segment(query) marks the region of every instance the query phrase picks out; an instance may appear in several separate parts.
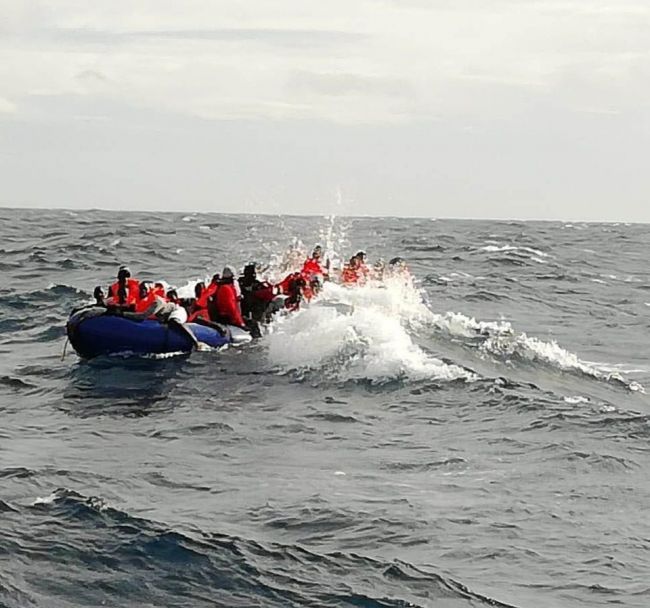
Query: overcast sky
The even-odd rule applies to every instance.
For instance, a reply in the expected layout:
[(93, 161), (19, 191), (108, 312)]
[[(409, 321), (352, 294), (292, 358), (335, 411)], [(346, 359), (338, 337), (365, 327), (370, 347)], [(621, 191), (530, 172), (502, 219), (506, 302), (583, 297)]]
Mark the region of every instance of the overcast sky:
[(15, 206), (265, 212), (650, 221), (649, 120), (650, 86), (650, 1), (641, 0), (238, 0), (0, 0), (0, 206)]

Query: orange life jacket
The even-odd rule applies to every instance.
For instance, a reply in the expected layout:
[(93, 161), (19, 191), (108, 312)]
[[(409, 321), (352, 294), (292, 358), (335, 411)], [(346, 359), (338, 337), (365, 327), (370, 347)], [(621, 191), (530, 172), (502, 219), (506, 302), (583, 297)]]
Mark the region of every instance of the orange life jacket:
[(343, 270), (341, 277), (342, 282), (345, 284), (352, 284), (357, 283), (360, 277), (357, 269), (354, 269), (347, 265), (346, 265)]
[(136, 279), (128, 278), (125, 284), (125, 298), (123, 302), (120, 302), (119, 292), (120, 288), (120, 284), (118, 280), (109, 287), (109, 295), (111, 302), (114, 306), (132, 306), (136, 305), (139, 299), (139, 281)]
[(302, 270), (302, 274), (308, 282), (311, 279), (316, 276), (327, 276), (327, 270), (321, 265), (320, 261), (313, 257), (307, 259), (304, 263)]
[(234, 283), (220, 283), (217, 288), (214, 299), (217, 313), (221, 322), (241, 327), (243, 327), (244, 323), (241, 312), (237, 290)]
[(139, 299), (135, 304), (135, 312), (144, 312), (155, 300), (158, 294), (156, 289), (151, 289), (146, 293), (145, 297)]
[(194, 305), (196, 309), (207, 309), (208, 303), (209, 298), (216, 292), (217, 286), (215, 283), (211, 283), (211, 284), (204, 288), (199, 296), (195, 301)]
[(209, 321), (210, 319), (209, 312), (207, 308), (201, 308), (195, 310), (190, 314), (188, 318), (188, 322), (194, 322), (196, 319), (201, 318)]

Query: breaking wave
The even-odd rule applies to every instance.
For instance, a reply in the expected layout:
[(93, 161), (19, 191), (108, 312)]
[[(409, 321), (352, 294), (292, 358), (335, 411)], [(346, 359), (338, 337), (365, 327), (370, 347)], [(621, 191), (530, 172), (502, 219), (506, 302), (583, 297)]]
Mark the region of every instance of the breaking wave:
[(449, 361), (444, 355), (431, 353), (419, 343), (422, 336), (442, 336), (476, 350), (481, 357), (487, 357), (502, 363), (541, 366), (559, 372), (576, 374), (620, 386), (631, 391), (645, 392), (641, 383), (625, 379), (621, 373), (606, 366), (584, 361), (554, 341), (545, 341), (515, 330), (508, 321), (480, 321), (458, 312), (434, 313), (410, 276), (389, 278), (384, 281), (353, 288), (327, 283), (318, 299), (297, 313), (277, 320), (266, 340), (270, 362), (282, 372), (293, 372), (302, 377), (318, 374), (333, 381), (364, 380), (379, 384), (393, 380), (475, 381), (479, 377), (465, 366)]
[(387, 283), (350, 289), (334, 284), (326, 284), (319, 300), (292, 315), (284, 317), (276, 322), (266, 339), (270, 361), (282, 371), (292, 371), (303, 375), (312, 371), (336, 381), (365, 380), (378, 384), (393, 380), (417, 380), (432, 379), (444, 381), (464, 380), (471, 381), (476, 379), (475, 374), (457, 365), (446, 363), (416, 344), (409, 332), (409, 326), (428, 312), (415, 290), (403, 285)]

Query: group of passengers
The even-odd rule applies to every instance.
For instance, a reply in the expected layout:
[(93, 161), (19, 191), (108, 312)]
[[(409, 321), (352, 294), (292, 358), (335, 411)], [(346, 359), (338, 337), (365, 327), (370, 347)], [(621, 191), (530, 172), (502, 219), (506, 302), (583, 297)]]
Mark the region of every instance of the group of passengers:
[[(132, 277), (129, 269), (125, 265), (119, 268), (116, 280), (108, 289), (107, 295), (100, 286), (95, 288), (94, 296), (97, 304), (108, 308), (134, 320), (153, 319), (183, 325), (186, 321), (211, 326), (220, 331), (223, 325), (236, 326), (250, 331), (254, 336), (259, 335), (259, 323), (268, 321), (273, 314), (281, 309), (296, 310), (302, 301), (309, 301), (319, 292), (324, 281), (330, 280), (330, 260), (323, 262), (323, 251), (321, 245), (316, 245), (299, 272), (292, 272), (277, 284), (258, 279), (256, 263), (249, 263), (244, 267), (242, 275), (236, 279), (233, 269), (229, 266), (224, 267), (221, 274), (215, 274), (208, 285), (201, 281), (194, 286), (194, 298), (180, 298), (175, 289), (167, 289), (162, 282), (140, 281)], [(362, 284), (371, 279), (383, 279), (385, 268), (382, 261), (369, 268), (365, 251), (358, 251), (344, 266), (339, 277), (342, 284)], [(391, 269), (403, 268), (403, 259), (395, 258), (388, 263)]]

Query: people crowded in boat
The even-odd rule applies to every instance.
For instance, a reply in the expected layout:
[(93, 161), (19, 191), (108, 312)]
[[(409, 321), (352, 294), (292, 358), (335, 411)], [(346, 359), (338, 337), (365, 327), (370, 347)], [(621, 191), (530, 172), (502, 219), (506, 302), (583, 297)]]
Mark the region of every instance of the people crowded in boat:
[(274, 314), (282, 310), (295, 311), (304, 303), (318, 295), (325, 281), (336, 280), (345, 286), (362, 285), (371, 280), (380, 280), (397, 272), (404, 272), (406, 268), (403, 258), (393, 258), (386, 267), (382, 259), (369, 268), (365, 251), (359, 251), (349, 259), (340, 272), (332, 276), (329, 259), (323, 262), (323, 247), (317, 244), (303, 263), (300, 271), (291, 272), (276, 284), (258, 278), (256, 263), (250, 263), (245, 266), (241, 275), (237, 279), (231, 266), (225, 266), (220, 274), (214, 274), (209, 284), (198, 282), (194, 287), (194, 298), (180, 299), (175, 289), (167, 289), (163, 282), (140, 281), (132, 277), (128, 267), (120, 266), (114, 283), (110, 285), (106, 296), (101, 287), (96, 287), (94, 293), (96, 304), (132, 320), (155, 319), (164, 323), (175, 323), (180, 325), (191, 322), (219, 328), (222, 324), (246, 329), (254, 336), (260, 335), (259, 324), (268, 322)]

